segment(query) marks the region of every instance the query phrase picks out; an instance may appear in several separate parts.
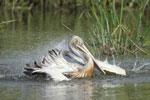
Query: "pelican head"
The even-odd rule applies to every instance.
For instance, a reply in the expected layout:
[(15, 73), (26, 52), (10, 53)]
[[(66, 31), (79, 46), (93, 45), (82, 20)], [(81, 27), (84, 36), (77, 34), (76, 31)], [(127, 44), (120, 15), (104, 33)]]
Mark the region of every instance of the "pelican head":
[(69, 44), (69, 49), (77, 56), (83, 58), (83, 54), (85, 54), (89, 56), (91, 55), (89, 51), (84, 44), (83, 40), (78, 36), (72, 36)]
[(97, 62), (93, 56), (89, 51), (84, 44), (83, 40), (78, 36), (72, 36), (72, 37), (69, 44), (69, 48), (75, 55), (84, 59), (85, 59), (85, 56), (88, 57), (87, 59), (91, 58), (93, 61), (95, 66), (105, 74), (105, 71), (103, 69)]

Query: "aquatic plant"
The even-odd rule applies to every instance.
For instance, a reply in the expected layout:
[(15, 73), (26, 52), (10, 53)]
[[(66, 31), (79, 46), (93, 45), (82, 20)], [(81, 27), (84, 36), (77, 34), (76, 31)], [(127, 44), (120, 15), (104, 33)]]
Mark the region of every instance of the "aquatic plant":
[(135, 8), (137, 9), (137, 13), (136, 18), (129, 18), (132, 19), (131, 22), (127, 22), (126, 19), (126, 18), (130, 16), (126, 16), (126, 13), (128, 13), (128, 9), (133, 9), (131, 8), (125, 8), (124, 5), (124, 0), (121, 0), (120, 7), (116, 9), (116, 4), (115, 0), (108, 0), (108, 4), (106, 6), (105, 4), (105, 0), (103, 3), (103, 1), (98, 5), (93, 4), (91, 8), (91, 12), (87, 12), (86, 14), (88, 18), (89, 22), (90, 30), (89, 37), (90, 35), (90, 40), (91, 44), (89, 43), (90, 44), (89, 48), (92, 52), (93, 54), (98, 55), (104, 54), (109, 55), (115, 54), (116, 55), (120, 55), (128, 53), (130, 53), (134, 55), (139, 51), (145, 54), (148, 54), (147, 50), (143, 49), (144, 39), (147, 35), (148, 36), (150, 29), (149, 29), (147, 24), (143, 27), (142, 28), (143, 16), (144, 12), (149, 2), (149, 0), (145, 0), (145, 2), (141, 1), (140, 3), (139, 1), (139, 8)]
[(4, 28), (8, 25), (6, 24), (16, 21), (14, 20), (10, 20), (6, 21), (0, 22), (0, 33), (3, 29), (4, 31)]

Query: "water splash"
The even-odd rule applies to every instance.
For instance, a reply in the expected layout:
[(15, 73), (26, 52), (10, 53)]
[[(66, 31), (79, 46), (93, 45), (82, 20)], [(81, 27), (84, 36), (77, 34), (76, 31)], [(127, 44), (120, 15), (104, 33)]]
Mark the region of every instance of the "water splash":
[(135, 58), (134, 66), (132, 70), (133, 71), (135, 71), (137, 66), (138, 58), (137, 54), (136, 56), (136, 60)]
[(143, 69), (144, 67), (149, 66), (150, 66), (150, 63), (145, 63), (139, 66), (137, 65), (138, 61), (136, 60), (134, 65), (134, 69), (133, 67), (132, 71), (137, 72)]
[(6, 58), (2, 58), (1, 56), (0, 61), (0, 79), (7, 79), (7, 78), (11, 79), (15, 79), (15, 80), (23, 76), (24, 76), (23, 71), (24, 71), (24, 67), (26, 63), (31, 63), (35, 60), (41, 60), (41, 57), (45, 55), (47, 55), (48, 50), (55, 48), (59, 49), (68, 50), (66, 41), (68, 39), (64, 39), (67, 37), (61, 37), (61, 40), (60, 38), (56, 40), (51, 41), (47, 41), (47, 43), (43, 44), (41, 44), (32, 50), (25, 51), (21, 51), (18, 53), (14, 53), (16, 54), (12, 53), (17, 51), (12, 51), (11, 50), (12, 54), (10, 58), (8, 58), (9, 56)]
[(140, 60), (138, 56), (136, 54), (136, 57), (133, 68), (132, 69), (133, 72), (138, 72), (142, 70), (143, 69), (145, 68), (143, 67), (150, 66), (150, 63), (145, 62), (144, 61), (141, 65), (139, 61)]

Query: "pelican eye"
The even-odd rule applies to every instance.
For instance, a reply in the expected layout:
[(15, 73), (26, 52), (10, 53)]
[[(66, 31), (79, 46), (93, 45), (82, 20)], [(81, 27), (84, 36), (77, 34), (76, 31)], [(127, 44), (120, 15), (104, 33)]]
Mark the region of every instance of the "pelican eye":
[(83, 44), (82, 40), (77, 40), (77, 43), (81, 45)]

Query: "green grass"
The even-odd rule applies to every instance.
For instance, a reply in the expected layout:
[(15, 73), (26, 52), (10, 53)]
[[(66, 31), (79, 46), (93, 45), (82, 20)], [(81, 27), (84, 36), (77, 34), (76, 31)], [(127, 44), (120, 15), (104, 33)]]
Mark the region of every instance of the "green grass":
[[(125, 9), (124, 4), (125, 0), (121, 0), (120, 2), (120, 6), (116, 11), (116, 4), (115, 0), (107, 0), (109, 1), (107, 6), (102, 2), (98, 5), (93, 4), (93, 5), (91, 8), (91, 13), (88, 12), (86, 15), (87, 15), (90, 25), (90, 34), (89, 32), (91, 45), (89, 48), (92, 52), (93, 54), (98, 55), (110, 55), (114, 54), (117, 55), (121, 55), (125, 54), (130, 53), (134, 55), (138, 53), (147, 54), (149, 54), (147, 49), (146, 51), (143, 45), (145, 37), (149, 35), (147, 34), (150, 34), (150, 28), (148, 28), (148, 24), (147, 23), (145, 28), (142, 24), (145, 9), (147, 6), (149, 2), (149, 0), (145, 0), (141, 2), (139, 0), (139, 5), (138, 3), (139, 8), (135, 8), (137, 9), (137, 15), (135, 15), (135, 19), (130, 22), (126, 22), (128, 21), (125, 16), (125, 10), (127, 7)], [(126, 15), (128, 15), (127, 12)], [(131, 9), (133, 8), (128, 8)]]

